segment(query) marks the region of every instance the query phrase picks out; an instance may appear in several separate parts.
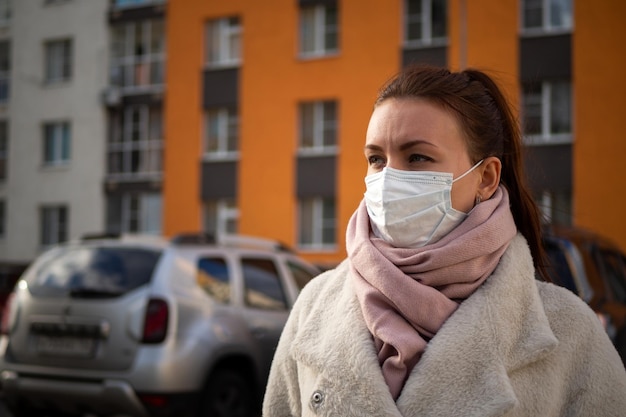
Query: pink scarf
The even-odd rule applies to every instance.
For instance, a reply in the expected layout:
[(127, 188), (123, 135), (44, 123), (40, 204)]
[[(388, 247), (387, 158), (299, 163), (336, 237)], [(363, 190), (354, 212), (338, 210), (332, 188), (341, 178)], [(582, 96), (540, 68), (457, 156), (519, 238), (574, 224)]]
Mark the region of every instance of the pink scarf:
[(396, 248), (371, 233), (369, 217), (363, 200), (349, 221), (346, 240), (351, 275), (366, 324), (374, 338), (383, 374), (394, 399), (398, 398), (408, 374), (419, 360), (428, 342), (457, 308), (460, 302), (470, 296), (496, 268), (500, 258), (517, 232), (509, 206), (508, 192), (501, 185), (492, 198), (477, 205), (462, 223), (436, 243), (419, 248)]

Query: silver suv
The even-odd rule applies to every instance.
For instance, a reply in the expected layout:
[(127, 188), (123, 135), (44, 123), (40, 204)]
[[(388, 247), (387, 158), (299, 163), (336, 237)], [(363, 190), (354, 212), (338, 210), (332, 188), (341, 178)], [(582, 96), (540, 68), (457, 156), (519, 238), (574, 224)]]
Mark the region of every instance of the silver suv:
[(7, 405), (16, 416), (52, 414), (64, 415), (189, 416), (249, 416), (257, 414), (274, 350), (290, 309), (303, 286), (321, 271), (274, 242), (248, 237), (228, 237), (212, 244), (204, 236), (186, 235), (169, 241), (134, 237), (86, 239), (58, 246), (42, 254), (24, 273), (15, 288), (2, 321), (3, 335), (0, 339), (0, 380)]

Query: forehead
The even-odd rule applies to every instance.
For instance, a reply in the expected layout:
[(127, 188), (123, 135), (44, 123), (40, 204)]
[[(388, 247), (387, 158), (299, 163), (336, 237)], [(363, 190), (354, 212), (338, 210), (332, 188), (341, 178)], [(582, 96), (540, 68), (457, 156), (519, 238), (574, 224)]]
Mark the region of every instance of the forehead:
[(449, 145), (464, 145), (462, 134), (458, 121), (452, 113), (443, 107), (423, 99), (413, 98), (395, 98), (385, 100), (374, 109), (368, 126), (366, 143), (384, 140), (390, 141), (418, 140), (430, 140), (444, 143), (450, 141)]

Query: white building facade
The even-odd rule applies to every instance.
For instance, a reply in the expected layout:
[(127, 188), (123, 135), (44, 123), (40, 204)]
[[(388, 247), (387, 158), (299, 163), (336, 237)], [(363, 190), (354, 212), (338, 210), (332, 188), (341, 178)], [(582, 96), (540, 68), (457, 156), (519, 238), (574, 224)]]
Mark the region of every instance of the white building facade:
[(13, 0), (9, 19), (10, 55), (10, 90), (6, 111), (0, 114), (0, 138), (3, 119), (8, 125), (4, 179), (0, 178), (0, 218), (3, 222), (0, 238), (0, 263), (28, 263), (49, 245), (95, 232), (102, 232), (105, 227), (105, 196), (103, 186), (106, 171), (107, 111), (102, 102), (102, 94), (108, 83), (110, 39), (107, 18), (110, 2), (105, 0)]

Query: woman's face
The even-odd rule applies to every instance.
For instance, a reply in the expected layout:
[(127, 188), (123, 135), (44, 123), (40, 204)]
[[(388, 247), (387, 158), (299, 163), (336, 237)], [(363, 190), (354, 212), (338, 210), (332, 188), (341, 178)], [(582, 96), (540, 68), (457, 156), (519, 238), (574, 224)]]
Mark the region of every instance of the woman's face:
[[(442, 108), (422, 99), (407, 98), (397, 99), (393, 98), (384, 101), (376, 107), (371, 117), (366, 136), (365, 155), (368, 162), (367, 175), (381, 171), (386, 166), (405, 171), (432, 171), (452, 173), (455, 179), (474, 166), (468, 155), (466, 143), (460, 127), (455, 117), (450, 113)], [(481, 170), (476, 169), (452, 185), (451, 200), (454, 209), (468, 213), (474, 205), (481, 179)]]

